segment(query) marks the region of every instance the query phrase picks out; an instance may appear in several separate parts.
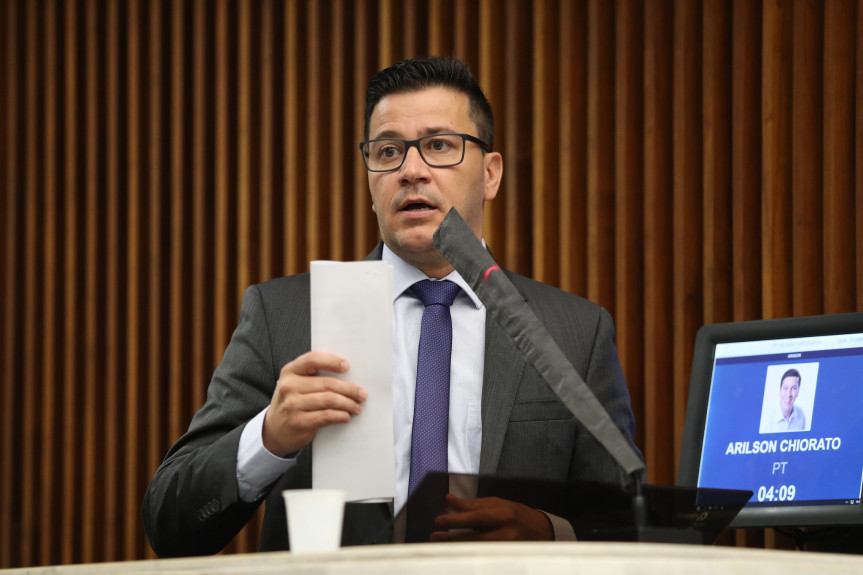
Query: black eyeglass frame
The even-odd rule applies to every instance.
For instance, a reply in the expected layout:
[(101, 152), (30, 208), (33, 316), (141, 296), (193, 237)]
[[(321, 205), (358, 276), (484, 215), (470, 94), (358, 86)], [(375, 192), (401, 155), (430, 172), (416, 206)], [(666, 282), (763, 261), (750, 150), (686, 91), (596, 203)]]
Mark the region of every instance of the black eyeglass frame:
[[(477, 145), (486, 153), (491, 153), (491, 147), (482, 140), (469, 134), (461, 133), (441, 133), (437, 134), (430, 134), (414, 140), (408, 140), (397, 138), (381, 138), (364, 141), (359, 143), (359, 146), (364, 163), (368, 171), (377, 173), (381, 173), (395, 171), (401, 168), (406, 158), (411, 147), (415, 147), (421, 158), (428, 166), (436, 168), (441, 168), (457, 166), (464, 161), (466, 145), (464, 142), (469, 141)], [(425, 158), (419, 145), (420, 142), (427, 139), (442, 136), (457, 136), (463, 138), (463, 144), (461, 158), (456, 162), (448, 164), (432, 164)], [(406, 146), (400, 163), (395, 167), (382, 170), (376, 170), (369, 167), (368, 160), (368, 156), (364, 148), (371, 143), (382, 142), (401, 142)]]

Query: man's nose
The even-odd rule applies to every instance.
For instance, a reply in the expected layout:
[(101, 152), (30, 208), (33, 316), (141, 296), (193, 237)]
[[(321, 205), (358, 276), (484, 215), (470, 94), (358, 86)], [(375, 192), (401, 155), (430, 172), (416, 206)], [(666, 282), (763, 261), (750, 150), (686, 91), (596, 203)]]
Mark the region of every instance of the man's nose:
[(404, 179), (414, 181), (412, 180), (421, 179), (427, 177), (429, 167), (421, 156), (420, 152), (416, 146), (410, 146), (405, 153), (405, 158), (401, 168), (402, 174)]

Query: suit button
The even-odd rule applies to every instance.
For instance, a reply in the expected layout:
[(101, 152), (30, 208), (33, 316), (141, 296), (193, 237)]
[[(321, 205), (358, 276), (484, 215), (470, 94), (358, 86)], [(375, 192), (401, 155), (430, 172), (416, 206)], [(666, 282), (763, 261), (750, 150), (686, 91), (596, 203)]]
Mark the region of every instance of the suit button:
[(206, 503), (199, 511), (198, 518), (199, 516), (199, 521), (203, 522), (219, 511), (221, 507), (219, 500), (215, 499)]

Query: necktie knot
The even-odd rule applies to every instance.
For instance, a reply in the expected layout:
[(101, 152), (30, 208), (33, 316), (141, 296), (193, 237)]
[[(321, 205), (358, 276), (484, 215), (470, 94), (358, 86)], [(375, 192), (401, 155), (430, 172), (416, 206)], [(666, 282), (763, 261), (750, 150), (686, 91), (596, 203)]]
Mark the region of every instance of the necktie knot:
[(456, 284), (447, 280), (440, 281), (422, 280), (412, 285), (411, 289), (414, 293), (422, 302), (427, 307), (431, 305), (443, 305), (448, 307), (452, 305), (454, 300), (461, 288)]

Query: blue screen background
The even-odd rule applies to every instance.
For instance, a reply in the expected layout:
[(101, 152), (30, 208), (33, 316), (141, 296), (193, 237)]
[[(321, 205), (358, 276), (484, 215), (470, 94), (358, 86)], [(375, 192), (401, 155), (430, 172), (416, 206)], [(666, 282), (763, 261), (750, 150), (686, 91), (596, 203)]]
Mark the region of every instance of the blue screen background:
[[(861, 498), (861, 477), (863, 467), (863, 355), (844, 355), (824, 357), (822, 351), (816, 359), (809, 359), (806, 355), (785, 361), (778, 360), (776, 356), (763, 356), (763, 361), (750, 357), (740, 360), (728, 359), (716, 361), (706, 424), (698, 486), (751, 490), (755, 492), (752, 501), (756, 503), (759, 487), (795, 485), (794, 502), (807, 501), (857, 499)], [(820, 363), (810, 431), (759, 434), (766, 370), (769, 365), (792, 364), (816, 360)], [(841, 438), (841, 447), (837, 450), (794, 452), (781, 452), (750, 454), (725, 454), (730, 442), (748, 442), (776, 440), (778, 445), (783, 439), (834, 438)], [(774, 462), (786, 462), (783, 473), (774, 470)]]

